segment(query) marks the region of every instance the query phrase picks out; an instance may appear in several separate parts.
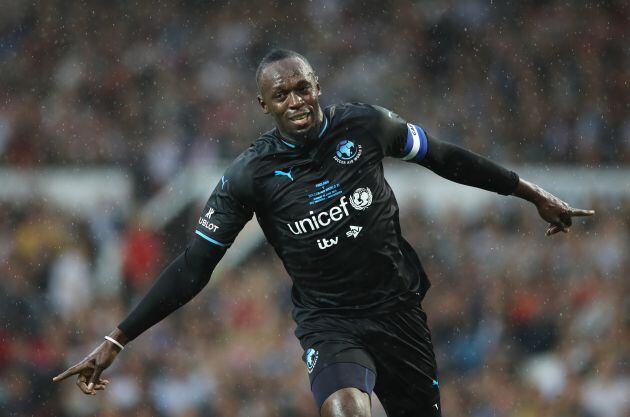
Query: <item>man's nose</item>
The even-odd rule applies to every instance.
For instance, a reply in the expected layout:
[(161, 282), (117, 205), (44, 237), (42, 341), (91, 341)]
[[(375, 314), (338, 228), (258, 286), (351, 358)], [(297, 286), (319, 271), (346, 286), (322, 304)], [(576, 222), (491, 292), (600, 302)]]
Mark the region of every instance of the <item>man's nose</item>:
[(304, 102), (304, 101), (301, 96), (294, 92), (289, 93), (288, 102), (290, 108), (297, 108), (301, 107)]

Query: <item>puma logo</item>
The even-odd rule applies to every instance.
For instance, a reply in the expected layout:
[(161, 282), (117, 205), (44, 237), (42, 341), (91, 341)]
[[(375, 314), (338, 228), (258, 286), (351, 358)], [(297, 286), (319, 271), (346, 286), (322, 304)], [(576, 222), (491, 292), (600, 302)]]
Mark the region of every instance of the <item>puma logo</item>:
[(276, 170), (274, 174), (277, 176), (284, 176), (288, 177), (292, 182), (293, 180), (293, 178), (291, 173), (291, 169), (290, 168), (288, 172), (285, 172), (280, 170)]

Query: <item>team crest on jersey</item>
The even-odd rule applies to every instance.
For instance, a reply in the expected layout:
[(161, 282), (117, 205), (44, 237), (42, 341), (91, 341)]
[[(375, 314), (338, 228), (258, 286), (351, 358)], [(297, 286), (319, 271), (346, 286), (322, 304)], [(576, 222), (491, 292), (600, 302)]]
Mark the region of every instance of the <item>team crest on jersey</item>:
[(309, 348), (306, 352), (305, 357), (306, 364), (309, 375), (313, 370), (317, 362), (318, 356), (319, 355), (318, 351), (313, 348)]
[(343, 165), (352, 164), (361, 157), (362, 151), (362, 146), (359, 144), (357, 144), (350, 140), (342, 140), (337, 144), (335, 153), (333, 159), (337, 162)]

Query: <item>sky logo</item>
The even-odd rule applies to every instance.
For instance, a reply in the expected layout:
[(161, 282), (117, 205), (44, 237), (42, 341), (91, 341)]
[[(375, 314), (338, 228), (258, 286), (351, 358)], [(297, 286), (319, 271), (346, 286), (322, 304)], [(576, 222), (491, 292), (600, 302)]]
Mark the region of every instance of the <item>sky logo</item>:
[(356, 239), (362, 229), (362, 227), (360, 226), (356, 226), (350, 225), (350, 229), (346, 234), (347, 237), (352, 237)]
[(292, 182), (293, 180), (293, 178), (291, 173), (291, 169), (289, 169), (288, 172), (286, 172), (279, 170), (277, 170), (273, 173), (277, 176), (284, 176), (288, 177)]

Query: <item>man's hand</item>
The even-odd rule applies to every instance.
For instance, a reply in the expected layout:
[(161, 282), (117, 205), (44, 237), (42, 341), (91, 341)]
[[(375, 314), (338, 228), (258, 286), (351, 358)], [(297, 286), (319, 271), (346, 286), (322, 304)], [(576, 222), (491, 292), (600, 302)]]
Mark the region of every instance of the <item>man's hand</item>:
[(536, 185), (521, 179), (516, 189), (513, 194), (530, 201), (535, 204), (541, 217), (546, 221), (550, 223), (545, 234), (549, 236), (561, 231), (567, 233), (572, 224), (572, 217), (583, 216), (590, 216), (594, 214), (594, 210), (577, 209), (570, 206), (565, 202)]
[(592, 210), (586, 210), (573, 208), (563, 201), (549, 193), (545, 192), (549, 197), (536, 204), (540, 215), (543, 219), (550, 223), (546, 231), (546, 235), (549, 236), (561, 231), (565, 233), (569, 233), (569, 229), (572, 224), (572, 217), (583, 216), (590, 216), (596, 213)]
[[(101, 373), (112, 364), (114, 360), (120, 351), (120, 348), (109, 341), (104, 341), (95, 349), (82, 360), (65, 371), (53, 378), (54, 382), (61, 381), (73, 375), (78, 375), (76, 384), (83, 393), (90, 395), (95, 395), (97, 390), (104, 390), (110, 381), (101, 378)], [(120, 330), (116, 330), (109, 335), (124, 344), (126, 341)]]

